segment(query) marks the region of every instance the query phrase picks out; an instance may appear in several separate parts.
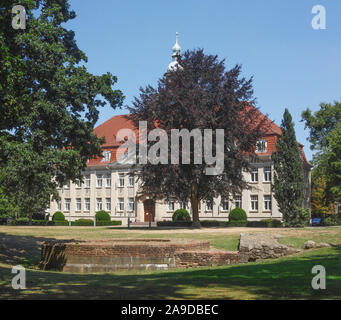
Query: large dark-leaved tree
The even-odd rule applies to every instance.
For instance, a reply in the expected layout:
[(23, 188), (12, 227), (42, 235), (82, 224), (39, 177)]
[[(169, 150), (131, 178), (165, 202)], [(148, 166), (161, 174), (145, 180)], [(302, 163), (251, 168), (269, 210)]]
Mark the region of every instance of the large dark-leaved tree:
[[(249, 158), (254, 156), (256, 142), (264, 135), (264, 117), (254, 106), (252, 79), (247, 80), (241, 76), (241, 66), (237, 65), (229, 70), (225, 70), (225, 61), (219, 60), (217, 56), (204, 54), (203, 50), (186, 51), (180, 61), (182, 67), (167, 73), (160, 79), (156, 88), (148, 86), (140, 91), (140, 95), (129, 109), (131, 113), (129, 117), (138, 128), (140, 121), (146, 121), (148, 126), (147, 133), (156, 128), (163, 129), (168, 135), (168, 158), (167, 165), (163, 157), (163, 163), (149, 163), (141, 167), (140, 176), (143, 186), (143, 193), (147, 194), (156, 199), (168, 199), (175, 198), (181, 201), (191, 203), (194, 225), (200, 226), (198, 209), (200, 200), (210, 201), (214, 197), (222, 196), (227, 198), (242, 192), (248, 185), (243, 176), (243, 172), (249, 168)], [(204, 157), (199, 161), (194, 162), (194, 155), (198, 155), (198, 148), (195, 152), (193, 140), (190, 149), (183, 152), (181, 138), (178, 148), (180, 159), (180, 164), (171, 163), (171, 129), (192, 131), (198, 128), (203, 138), (205, 129), (213, 129), (212, 149), (214, 155), (217, 148), (215, 129), (223, 129), (225, 138), (223, 147), (224, 155), (223, 159), (224, 171), (214, 175), (208, 175), (206, 171), (207, 167)], [(148, 141), (148, 151), (159, 142)], [(190, 164), (183, 164), (182, 160), (190, 155)]]
[(272, 153), (272, 157), (274, 168), (274, 179), (273, 186), (274, 196), (278, 203), (279, 209), (283, 216), (283, 220), (287, 226), (302, 226), (307, 224), (308, 216), (302, 208), (304, 193), (304, 175), (303, 162), (300, 155), (300, 148), (297, 142), (294, 126), (291, 115), (287, 109), (285, 109), (281, 126), (282, 134), (278, 139), (276, 146), (276, 152)]
[(0, 183), (4, 192), (15, 199), (23, 214), (31, 218), (34, 211), (47, 206), (50, 200), (50, 195), (57, 197), (56, 186), (70, 180), (79, 179), (88, 159), (101, 153), (101, 141), (92, 131), (98, 119), (99, 108), (108, 103), (114, 108), (120, 107), (124, 98), (121, 91), (112, 89), (117, 80), (112, 74), (94, 75), (88, 72), (86, 68), (87, 57), (77, 46), (74, 32), (65, 28), (64, 24), (75, 17), (75, 13), (69, 9), (69, 0), (19, 0), (15, 3), (26, 7), (26, 30), (16, 30), (11, 27), (13, 0), (2, 0), (0, 7), (0, 52), (0, 81), (0, 168), (3, 174)]

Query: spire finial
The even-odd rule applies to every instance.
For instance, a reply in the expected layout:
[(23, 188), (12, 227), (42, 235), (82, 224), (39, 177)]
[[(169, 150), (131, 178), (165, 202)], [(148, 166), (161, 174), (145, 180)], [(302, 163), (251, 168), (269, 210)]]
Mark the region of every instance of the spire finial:
[(182, 68), (179, 63), (179, 61), (181, 57), (181, 48), (178, 41), (179, 32), (176, 32), (176, 42), (172, 49), (173, 53), (172, 57), (173, 59), (173, 60), (169, 66), (168, 69), (170, 71), (175, 70), (179, 67), (181, 70)]
[(180, 44), (179, 46), (178, 38), (179, 34), (180, 33), (176, 32), (176, 42), (172, 50), (173, 50), (173, 51), (176, 55), (180, 55), (181, 49)]

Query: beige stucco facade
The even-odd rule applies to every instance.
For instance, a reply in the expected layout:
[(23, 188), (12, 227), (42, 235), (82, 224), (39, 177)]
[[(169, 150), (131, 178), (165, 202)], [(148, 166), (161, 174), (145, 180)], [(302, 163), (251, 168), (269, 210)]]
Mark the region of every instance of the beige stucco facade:
[[(180, 203), (174, 199), (174, 206), (165, 201), (151, 199), (147, 196), (141, 195), (139, 183), (135, 177), (131, 180), (132, 167), (128, 166), (113, 164), (112, 165), (88, 167), (83, 173), (84, 179), (83, 183), (79, 186), (73, 183), (58, 190), (61, 200), (59, 204), (55, 201), (51, 201), (50, 210), (51, 214), (57, 211), (62, 211), (68, 220), (87, 219), (94, 219), (95, 214), (98, 210), (102, 209), (108, 212), (113, 220), (121, 220), (123, 225), (127, 225), (128, 217), (134, 222), (145, 222), (149, 221), (145, 213), (146, 200), (152, 200), (155, 204), (155, 216), (154, 221), (170, 220), (175, 210), (180, 209)], [(256, 181), (252, 181), (252, 173), (244, 172), (245, 180), (249, 182), (251, 188), (242, 192), (241, 199), (228, 199), (228, 206), (224, 207), (220, 198), (213, 199), (213, 208), (207, 207), (206, 202), (201, 202), (199, 212), (201, 220), (228, 220), (229, 212), (238, 205), (239, 200), (241, 200), (241, 206), (246, 212), (250, 221), (268, 218), (282, 219), (282, 217), (272, 191), (271, 181), (269, 181), (269, 169), (271, 168), (270, 175), (273, 179), (273, 167), (269, 157), (251, 165), (255, 169), (254, 173), (258, 173)], [(306, 167), (305, 201), (304, 205), (310, 208), (310, 170)], [(191, 212), (190, 203), (185, 206)], [(102, 182), (98, 181), (102, 176)], [(90, 183), (86, 181), (90, 178)]]

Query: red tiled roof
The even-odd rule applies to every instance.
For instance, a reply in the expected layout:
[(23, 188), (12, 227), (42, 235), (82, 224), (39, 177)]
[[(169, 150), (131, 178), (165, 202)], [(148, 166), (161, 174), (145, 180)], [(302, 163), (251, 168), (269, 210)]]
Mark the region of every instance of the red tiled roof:
[[(118, 148), (121, 144), (116, 140), (116, 136), (119, 130), (124, 129), (132, 129), (136, 134), (137, 139), (138, 137), (138, 129), (134, 125), (127, 117), (127, 115), (119, 115), (113, 117), (107, 121), (95, 128), (94, 131), (99, 138), (105, 137), (105, 142), (102, 146), (103, 151), (111, 151), (111, 157), (109, 162), (103, 162), (101, 158), (94, 158), (90, 160), (87, 164), (89, 166), (100, 166), (116, 162), (116, 152)], [(278, 136), (281, 135), (282, 132), (279, 126), (278, 126), (266, 116), (257, 109), (256, 108), (255, 115), (255, 123), (259, 122), (264, 120), (265, 130), (266, 134), (265, 139), (267, 142), (267, 153), (257, 153), (261, 156), (271, 155), (276, 149), (276, 144)], [(304, 153), (303, 146), (304, 145), (300, 145), (301, 147), (303, 159), (307, 164), (309, 164)]]
[(102, 146), (103, 148), (110, 147), (118, 146), (120, 145), (116, 140), (116, 136), (118, 131), (125, 128), (133, 130), (137, 132), (137, 130), (131, 121), (127, 119), (127, 115), (119, 115), (113, 117), (107, 121), (95, 128), (94, 131), (99, 138), (100, 138), (104, 137), (106, 141)]

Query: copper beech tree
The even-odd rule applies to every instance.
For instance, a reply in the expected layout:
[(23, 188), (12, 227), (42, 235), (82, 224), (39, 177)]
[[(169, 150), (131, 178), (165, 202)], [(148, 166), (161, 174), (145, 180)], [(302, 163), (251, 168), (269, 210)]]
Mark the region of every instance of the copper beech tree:
[[(146, 121), (148, 136), (152, 129), (161, 129), (167, 133), (168, 141), (166, 161), (163, 154), (162, 163), (148, 162), (142, 166), (139, 174), (143, 187), (143, 193), (147, 194), (156, 199), (176, 199), (185, 203), (191, 203), (194, 226), (200, 226), (198, 209), (200, 201), (212, 201), (213, 197), (219, 196), (228, 198), (236, 194), (240, 194), (248, 185), (244, 179), (242, 172), (249, 169), (249, 158), (255, 156), (255, 145), (264, 135), (266, 128), (266, 118), (254, 106), (252, 79), (241, 78), (241, 66), (237, 65), (230, 70), (226, 70), (224, 61), (213, 55), (206, 55), (202, 49), (185, 52), (179, 62), (181, 67), (168, 72), (159, 80), (156, 88), (149, 86), (140, 89), (140, 94), (129, 109), (130, 113), (129, 117), (138, 128), (140, 121)], [(207, 165), (204, 154), (204, 144), (206, 140), (193, 143), (195, 139), (191, 138), (190, 149), (183, 149), (184, 139), (180, 138), (178, 144), (179, 164), (175, 163), (171, 160), (173, 156), (171, 138), (174, 128), (182, 132), (187, 129), (189, 133), (199, 130), (204, 138), (206, 129), (212, 129), (211, 149), (213, 157), (220, 147), (223, 151), (223, 171), (212, 175), (207, 174), (207, 168), (215, 165)], [(148, 152), (160, 146), (160, 138), (149, 139), (146, 143)], [(216, 137), (219, 129), (224, 129), (223, 146), (218, 145)], [(201, 149), (201, 161), (195, 160), (198, 155), (198, 142)], [(138, 149), (138, 155), (141, 156), (141, 140)], [(190, 157), (190, 163), (183, 161), (186, 157)], [(157, 152), (161, 153), (165, 145)]]

